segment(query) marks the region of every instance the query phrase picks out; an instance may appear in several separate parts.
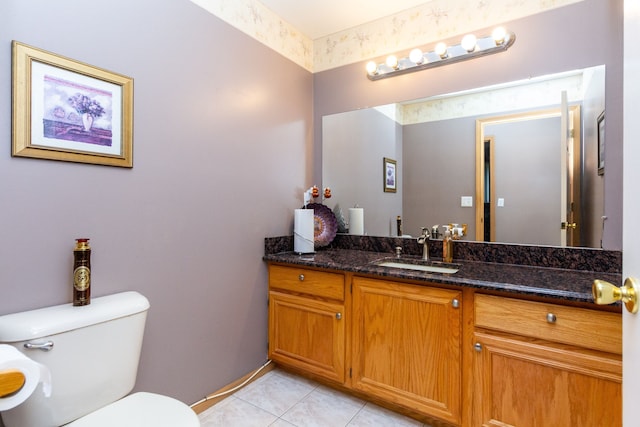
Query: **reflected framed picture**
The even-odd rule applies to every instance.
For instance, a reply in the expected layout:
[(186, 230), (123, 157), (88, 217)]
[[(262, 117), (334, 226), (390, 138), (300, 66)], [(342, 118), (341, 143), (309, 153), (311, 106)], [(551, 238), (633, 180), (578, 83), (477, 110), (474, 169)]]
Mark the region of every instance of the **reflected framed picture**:
[(133, 133), (133, 79), (129, 77), (54, 54), (13, 40), (12, 45), (12, 156), (66, 161), (124, 167), (133, 167), (132, 145)]
[(597, 130), (598, 152), (598, 175), (604, 175), (605, 159), (604, 155), (605, 151), (605, 113), (604, 111), (597, 117)]
[(391, 192), (395, 193), (397, 190), (397, 161), (384, 157), (383, 162), (384, 192)]

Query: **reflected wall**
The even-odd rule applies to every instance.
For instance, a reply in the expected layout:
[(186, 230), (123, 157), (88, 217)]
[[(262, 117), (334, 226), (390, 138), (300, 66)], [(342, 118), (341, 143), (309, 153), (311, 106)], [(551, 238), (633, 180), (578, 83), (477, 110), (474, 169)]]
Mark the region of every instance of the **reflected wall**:
[[(622, 126), (622, 2), (618, 0), (609, 1), (587, 0), (578, 3), (503, 24), (517, 33), (517, 41), (509, 51), (503, 53), (466, 62), (372, 82), (366, 78), (364, 68), (367, 61), (314, 74), (314, 115), (316, 123), (321, 123), (323, 116), (368, 107), (458, 91), (510, 81), (599, 65), (606, 64), (606, 100), (607, 169), (603, 182), (605, 197), (604, 213), (608, 218), (604, 225), (603, 246), (607, 249), (621, 249), (622, 245)], [(322, 127), (314, 127), (314, 181), (322, 183)], [(581, 22), (567, 27), (566, 22)]]

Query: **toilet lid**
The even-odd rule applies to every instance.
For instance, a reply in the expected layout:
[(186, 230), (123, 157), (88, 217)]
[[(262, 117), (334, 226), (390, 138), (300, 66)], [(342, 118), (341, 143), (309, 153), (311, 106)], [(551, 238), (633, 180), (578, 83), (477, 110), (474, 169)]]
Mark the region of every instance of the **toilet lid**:
[(115, 426), (122, 427), (199, 427), (200, 423), (197, 415), (189, 406), (175, 399), (162, 395), (144, 392), (139, 392), (127, 396), (117, 401), (66, 425), (73, 427), (111, 427)]

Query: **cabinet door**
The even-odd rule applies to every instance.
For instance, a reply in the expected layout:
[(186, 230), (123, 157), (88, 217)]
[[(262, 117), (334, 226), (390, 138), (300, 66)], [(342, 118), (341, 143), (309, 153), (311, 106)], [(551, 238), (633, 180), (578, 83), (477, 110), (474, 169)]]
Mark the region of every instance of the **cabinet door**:
[(577, 426), (583, 427), (622, 426), (621, 385), (622, 369), (620, 356), (592, 351), (543, 341), (475, 332), (476, 352), (474, 366), (474, 406), (477, 419), (473, 425), (481, 426), (552, 427)]
[(295, 367), (300, 368), (323, 377), (343, 383), (345, 376), (344, 362), (345, 358), (345, 332), (344, 305), (271, 291), (269, 303), (269, 357), (274, 360)]
[(353, 278), (353, 363), (352, 384), (354, 388), (423, 413), (459, 424), (461, 411), (461, 312), (460, 308), (461, 292), (364, 278)]

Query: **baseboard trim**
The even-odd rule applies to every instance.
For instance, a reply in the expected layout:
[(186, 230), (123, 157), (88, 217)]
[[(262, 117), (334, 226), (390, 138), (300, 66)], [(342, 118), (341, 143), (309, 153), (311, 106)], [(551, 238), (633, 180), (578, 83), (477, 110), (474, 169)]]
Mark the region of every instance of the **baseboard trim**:
[[(251, 376), (255, 374), (255, 377), (250, 380), (245, 386), (251, 383), (272, 370), (277, 366), (273, 363), (266, 366), (260, 371), (261, 367), (250, 372), (241, 378), (208, 395), (209, 396), (215, 396), (228, 391), (240, 385), (244, 382), (248, 380)], [(227, 394), (218, 397), (208, 398), (208, 397), (192, 405), (191, 408), (198, 414), (213, 406), (232, 394)], [(256, 374), (259, 370), (260, 372)]]

